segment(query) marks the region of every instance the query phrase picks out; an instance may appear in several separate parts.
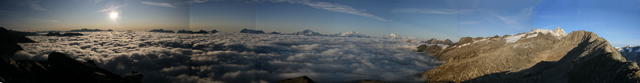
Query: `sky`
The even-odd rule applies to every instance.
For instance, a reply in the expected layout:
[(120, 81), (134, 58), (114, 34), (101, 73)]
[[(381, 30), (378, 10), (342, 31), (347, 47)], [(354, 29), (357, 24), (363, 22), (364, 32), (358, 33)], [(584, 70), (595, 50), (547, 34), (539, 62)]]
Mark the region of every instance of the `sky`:
[(475, 37), (484, 37), (498, 35), (504, 35), (525, 32), (535, 29), (553, 29), (559, 26), (567, 31), (583, 30), (595, 32), (609, 41), (615, 46), (640, 45), (640, 16), (640, 0), (2, 0), (0, 4), (0, 25), (11, 29), (27, 31), (62, 30), (86, 28), (125, 30), (138, 30), (143, 31), (157, 28), (176, 30), (182, 29), (197, 30), (216, 30), (228, 32), (236, 32), (244, 28), (283, 32), (295, 32), (309, 29), (323, 33), (358, 32), (369, 35), (378, 36), (394, 33), (409, 37), (447, 39), (456, 40), (460, 37), (470, 36)]

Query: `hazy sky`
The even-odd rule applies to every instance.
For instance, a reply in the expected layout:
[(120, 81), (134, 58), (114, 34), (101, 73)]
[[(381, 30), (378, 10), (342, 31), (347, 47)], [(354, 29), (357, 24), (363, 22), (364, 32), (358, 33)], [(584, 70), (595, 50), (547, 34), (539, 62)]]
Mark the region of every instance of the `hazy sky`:
[(464, 36), (483, 37), (497, 35), (512, 34), (529, 31), (536, 28), (553, 29), (557, 27), (563, 27), (566, 31), (583, 30), (595, 32), (609, 40), (614, 46), (635, 45), (640, 45), (640, 0), (2, 0), (0, 4), (0, 25), (12, 29), (30, 31), (55, 30), (64, 30), (82, 28), (91, 28), (125, 30), (146, 30), (160, 28), (178, 30), (176, 29), (209, 30), (216, 29), (222, 31), (235, 32), (243, 28), (259, 29), (268, 31), (293, 32), (309, 29), (325, 33), (333, 33), (354, 31), (370, 35), (379, 36), (391, 33), (396, 33), (406, 36), (421, 38), (450, 38), (454, 40)]

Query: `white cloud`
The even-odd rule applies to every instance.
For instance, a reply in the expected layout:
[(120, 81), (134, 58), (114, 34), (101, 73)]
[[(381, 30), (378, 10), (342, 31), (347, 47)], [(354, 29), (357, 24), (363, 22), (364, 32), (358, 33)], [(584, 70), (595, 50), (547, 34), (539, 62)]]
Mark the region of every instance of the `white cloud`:
[(146, 1), (141, 1), (141, 4), (153, 6), (164, 7), (175, 8), (176, 6), (171, 3), (161, 2)]
[(479, 24), (481, 22), (477, 21), (464, 21), (460, 22), (460, 24)]
[(106, 13), (114, 11), (120, 11), (118, 10), (124, 6), (121, 5), (111, 5), (99, 11), (100, 12)]
[(392, 10), (392, 12), (403, 13), (411, 13), (428, 14), (434, 14), (449, 15), (453, 15), (467, 13), (472, 12), (472, 10), (468, 9), (426, 9), (410, 8), (406, 8), (402, 9), (396, 9)]
[(325, 2), (304, 2), (300, 4), (303, 4), (312, 7), (320, 9), (322, 9), (330, 11), (345, 13), (355, 15), (367, 17), (381, 21), (389, 21), (381, 17), (374, 15), (370, 13), (364, 12), (366, 11), (356, 9), (350, 6), (340, 4)]
[[(298, 4), (307, 6), (315, 8), (329, 11), (336, 12), (344, 13), (354, 15), (361, 16), (377, 20), (382, 21), (391, 21), (386, 19), (367, 12), (366, 11), (357, 9), (352, 7), (348, 5), (338, 4), (339, 3), (324, 2), (308, 0), (239, 0), (237, 1), (254, 2), (266, 2), (277, 3), (281, 3)], [(223, 0), (213, 0), (216, 1), (225, 1)], [(194, 0), (193, 2), (198, 2), (198, 0)]]
[(307, 50), (312, 50), (317, 47), (321, 45), (319, 44), (310, 44), (306, 45), (295, 45), (290, 47), (292, 48), (305, 50), (309, 51)]
[(195, 3), (204, 3), (210, 1), (208, 0), (193, 0), (190, 2)]
[(523, 8), (517, 13), (509, 15), (506, 15), (494, 14), (495, 18), (496, 18), (501, 22), (505, 24), (509, 25), (513, 27), (528, 27), (529, 25), (524, 24), (527, 23), (528, 23), (530, 19), (531, 19), (534, 12), (534, 11), (533, 7), (529, 7), (527, 8)]
[(34, 10), (41, 11), (47, 11), (48, 9), (43, 7), (40, 3), (39, 1), (29, 0), (27, 2), (30, 8)]

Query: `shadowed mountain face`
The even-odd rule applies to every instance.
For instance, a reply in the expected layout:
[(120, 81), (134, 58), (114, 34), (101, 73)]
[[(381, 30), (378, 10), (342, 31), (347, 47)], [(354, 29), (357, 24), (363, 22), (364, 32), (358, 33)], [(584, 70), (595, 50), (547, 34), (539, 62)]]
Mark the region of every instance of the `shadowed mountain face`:
[(554, 31), (548, 30), (535, 30), (531, 32), (517, 34), (512, 36), (494, 37), (490, 38), (472, 39), (466, 42), (459, 42), (452, 46), (434, 54), (439, 59), (445, 61), (445, 64), (423, 73), (423, 75), (428, 82), (487, 82), (492, 83), (496, 82), (519, 83), (524, 82), (545, 83), (550, 82), (557, 83), (576, 82), (580, 83), (585, 82), (637, 82), (640, 77), (638, 75), (638, 66), (630, 62), (628, 62), (604, 39), (591, 32), (581, 31), (576, 31), (567, 35), (560, 29)]

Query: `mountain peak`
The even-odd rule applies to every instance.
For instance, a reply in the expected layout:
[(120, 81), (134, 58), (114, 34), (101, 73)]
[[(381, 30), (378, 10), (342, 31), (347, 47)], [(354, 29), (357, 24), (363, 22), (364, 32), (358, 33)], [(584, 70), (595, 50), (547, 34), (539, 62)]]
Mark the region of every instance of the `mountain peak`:
[(555, 30), (543, 29), (535, 29), (528, 33), (536, 33), (549, 34), (553, 36), (560, 37), (565, 36), (567, 35), (565, 31), (563, 31), (565, 30), (559, 27), (558, 26)]
[(563, 30), (561, 27), (556, 27), (555, 32), (558, 33), (565, 34), (564, 28)]

